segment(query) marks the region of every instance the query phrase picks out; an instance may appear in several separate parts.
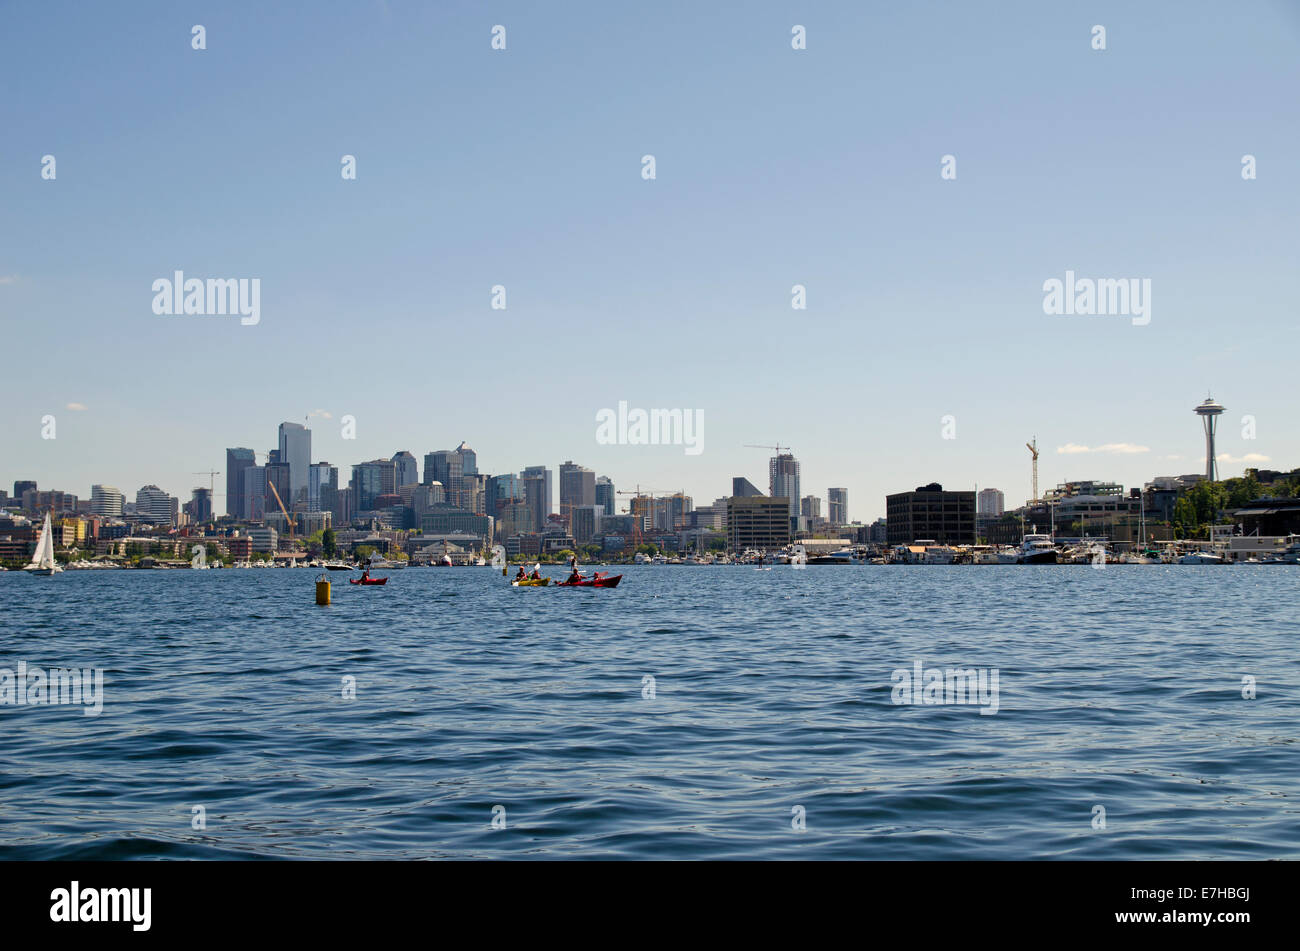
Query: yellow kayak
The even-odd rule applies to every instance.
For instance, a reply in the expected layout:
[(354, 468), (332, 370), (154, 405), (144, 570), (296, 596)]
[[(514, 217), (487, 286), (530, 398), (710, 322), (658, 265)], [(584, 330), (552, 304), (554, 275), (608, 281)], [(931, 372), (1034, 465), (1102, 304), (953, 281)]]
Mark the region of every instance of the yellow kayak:
[(512, 586), (547, 586), (551, 579), (548, 577), (537, 579), (528, 578), (521, 581), (512, 581)]

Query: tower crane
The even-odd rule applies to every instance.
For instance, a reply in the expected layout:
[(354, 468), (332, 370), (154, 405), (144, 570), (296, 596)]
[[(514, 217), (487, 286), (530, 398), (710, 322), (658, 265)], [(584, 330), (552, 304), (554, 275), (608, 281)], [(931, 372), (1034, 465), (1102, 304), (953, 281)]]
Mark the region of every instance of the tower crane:
[(1037, 503), (1039, 495), (1038, 486), (1038, 467), (1039, 451), (1036, 444), (1036, 435), (1031, 442), (1025, 444), (1030, 451), (1032, 456), (1032, 487), (1033, 497), (1031, 501)]

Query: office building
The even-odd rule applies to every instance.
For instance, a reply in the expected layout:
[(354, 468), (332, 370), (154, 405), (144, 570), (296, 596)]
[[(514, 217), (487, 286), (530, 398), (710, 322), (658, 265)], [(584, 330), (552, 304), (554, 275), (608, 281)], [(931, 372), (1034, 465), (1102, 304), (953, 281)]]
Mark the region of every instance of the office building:
[(544, 466), (531, 466), (520, 472), (520, 479), (523, 486), (525, 499), (533, 516), (533, 531), (541, 531), (545, 526), (547, 520), (552, 513), (552, 472)]
[(595, 504), (595, 472), (567, 460), (559, 466), (559, 484), (560, 514), (565, 520), (566, 524), (570, 524), (571, 510), (574, 506), (589, 506)]
[(123, 514), (125, 499), (124, 495), (116, 486), (92, 485), (91, 490), (91, 510), (92, 514), (104, 517), (120, 518)]
[(828, 506), (827, 510), (828, 520), (831, 524), (836, 526), (848, 524), (847, 499), (847, 488), (828, 488)]
[(756, 496), (736, 496), (727, 499), (727, 526), (729, 547), (733, 552), (742, 553), (747, 550), (772, 551), (789, 544), (791, 537), (791, 523), (788, 498), (780, 497)]
[(946, 491), (936, 482), (910, 491), (886, 496), (887, 540), (890, 545), (909, 545), (920, 540), (932, 540), (940, 544), (967, 545), (975, 543), (975, 491)]
[(615, 515), (616, 492), (615, 486), (611, 479), (605, 476), (601, 476), (596, 479), (595, 486), (595, 504), (601, 506), (605, 515)]
[(1001, 490), (994, 488), (986, 488), (979, 491), (977, 498), (977, 515), (983, 518), (996, 518), (1002, 516), (1005, 510), (1005, 501), (1004, 494)]
[(173, 521), (172, 515), (171, 498), (167, 493), (155, 485), (147, 485), (142, 487), (137, 491), (135, 501), (137, 520), (163, 525), (170, 525)]
[(409, 451), (400, 451), (391, 458), (394, 465), (394, 492), (406, 485), (420, 484), (418, 461)]
[(327, 462), (317, 462), (310, 467), (309, 474), (307, 512), (334, 512), (337, 505), (338, 489), (338, 469)]
[(244, 492), (244, 470), (256, 465), (254, 450), (246, 448), (227, 448), (226, 453), (226, 514), (235, 518), (245, 518), (247, 507)]
[(732, 493), (730, 497), (758, 497), (762, 495), (761, 490), (748, 480), (742, 477), (733, 477)]
[(291, 509), (294, 504), (300, 501), (305, 502), (307, 497), (311, 449), (311, 431), (301, 424), (284, 422), (279, 425), (278, 462), (288, 467), (288, 483), (289, 495), (282, 497), (285, 507)]
[(239, 514), (242, 519), (252, 522), (260, 522), (265, 520), (267, 487), (266, 466), (245, 466), (241, 474), (241, 484), (243, 511)]
[(792, 454), (783, 453), (771, 458), (769, 464), (769, 495), (774, 498), (783, 497), (788, 500), (789, 514), (793, 519), (799, 515), (800, 483), (800, 465)]
[(600, 526), (603, 515), (603, 507), (591, 503), (591, 505), (573, 505), (570, 509), (570, 533), (577, 544), (586, 544), (591, 542), (600, 531)]

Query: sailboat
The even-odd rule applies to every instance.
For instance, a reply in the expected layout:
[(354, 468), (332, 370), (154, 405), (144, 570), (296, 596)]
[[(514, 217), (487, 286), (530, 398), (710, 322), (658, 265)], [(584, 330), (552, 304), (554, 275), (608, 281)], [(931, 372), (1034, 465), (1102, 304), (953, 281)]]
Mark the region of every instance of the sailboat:
[(42, 575), (46, 576), (62, 572), (62, 568), (55, 563), (54, 555), (53, 538), (50, 513), (47, 512), (42, 532), (32, 562), (23, 569), (34, 575)]

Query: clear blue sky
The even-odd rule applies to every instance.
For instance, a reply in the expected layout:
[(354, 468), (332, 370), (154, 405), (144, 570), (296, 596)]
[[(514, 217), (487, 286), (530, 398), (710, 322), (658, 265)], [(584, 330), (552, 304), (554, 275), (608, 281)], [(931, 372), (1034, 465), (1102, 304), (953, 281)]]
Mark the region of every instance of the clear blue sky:
[[(852, 518), (882, 516), (884, 494), (928, 482), (1002, 487), (1011, 505), (1029, 496), (1028, 437), (1039, 437), (1042, 484), (1085, 478), (1138, 482), (1203, 468), (1200, 426), (1190, 410), (1210, 391), (1225, 405), (1219, 451), (1272, 468), (1300, 466), (1296, 389), (1300, 197), (1300, 3), (806, 3), (404, 2), (320, 4), (7, 4), (0, 12), (0, 306), (5, 354), (0, 383), (0, 475), (88, 495), (90, 483), (161, 486), (185, 499), (232, 446), (273, 447), (277, 423), (313, 413), (314, 456), (341, 466), (407, 449), (418, 455), (469, 440), (487, 473), (574, 459), (625, 486), (682, 487), (702, 504), (728, 492), (733, 474), (766, 486), (767, 453), (743, 443), (793, 446), (807, 495), (847, 485)], [(151, 283), (179, 268), (192, 277), (259, 277), (262, 321), (153, 315)], [(1070, 269), (1082, 276), (1151, 279), (1152, 320), (1044, 315), (1042, 283)], [(618, 404), (702, 409), (705, 451), (596, 445), (595, 413)], [(808, 310), (791, 310), (790, 287), (807, 285)], [(341, 155), (357, 156), (358, 180), (340, 179)], [(341, 415), (357, 417), (356, 442), (339, 439)], [(492, 285), (507, 287), (507, 311), (489, 309)], [(1258, 180), (1241, 180), (1242, 154), (1258, 159)], [(807, 50), (790, 49), (791, 25), (807, 27)], [(942, 155), (956, 155), (957, 180), (940, 180)], [(1090, 49), (1092, 25), (1107, 27), (1107, 50)], [(40, 179), (42, 155), (57, 157), (57, 180)], [(194, 23), (207, 27), (207, 50), (190, 49)], [(42, 415), (57, 416), (57, 439), (41, 440)], [(1241, 439), (1241, 415), (1255, 415), (1258, 439)], [(506, 26), (507, 50), (492, 51), (490, 29)], [(641, 179), (644, 153), (656, 155), (657, 180)], [(957, 439), (941, 439), (941, 417), (955, 415)], [(1146, 450), (1059, 453), (1066, 445)]]

